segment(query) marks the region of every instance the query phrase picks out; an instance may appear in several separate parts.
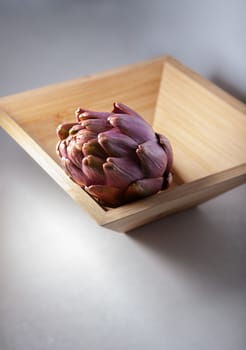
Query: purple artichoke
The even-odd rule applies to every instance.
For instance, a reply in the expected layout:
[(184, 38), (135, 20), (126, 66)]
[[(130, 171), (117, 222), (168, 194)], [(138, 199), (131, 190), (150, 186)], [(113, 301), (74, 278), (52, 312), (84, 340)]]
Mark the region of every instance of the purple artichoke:
[(148, 196), (156, 193), (160, 190), (166, 188), (170, 182), (172, 177), (170, 172), (173, 158), (171, 146), (167, 138), (154, 132), (150, 125), (139, 115), (127, 106), (120, 103), (114, 103), (114, 108), (112, 112), (95, 112), (79, 108), (75, 113), (77, 121), (73, 123), (64, 123), (58, 126), (57, 133), (60, 140), (57, 145), (57, 153), (61, 160), (66, 172), (69, 177), (103, 205), (114, 207), (136, 199)]

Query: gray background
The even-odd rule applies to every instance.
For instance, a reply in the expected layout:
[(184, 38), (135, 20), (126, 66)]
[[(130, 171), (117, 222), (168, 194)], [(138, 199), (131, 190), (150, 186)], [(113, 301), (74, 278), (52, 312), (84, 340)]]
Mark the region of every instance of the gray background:
[[(246, 244), (245, 225), (246, 189), (242, 186), (195, 208), (135, 230), (129, 235), (115, 233), (97, 226), (4, 131), (0, 129), (0, 342), (0, 350), (28, 350), (55, 349), (64, 350), (87, 349), (123, 350), (130, 349), (200, 349), (246, 350)], [(246, 20), (246, 1), (229, 1), (157, 1), (98, 1), (0, 0), (0, 95), (5, 95), (166, 54), (172, 55), (242, 100), (246, 97)]]

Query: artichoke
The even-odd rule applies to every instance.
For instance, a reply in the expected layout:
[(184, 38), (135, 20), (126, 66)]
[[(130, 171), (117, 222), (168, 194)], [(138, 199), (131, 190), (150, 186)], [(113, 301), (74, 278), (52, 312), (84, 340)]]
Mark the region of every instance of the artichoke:
[(75, 113), (76, 123), (64, 123), (58, 126), (57, 133), (59, 140), (56, 148), (58, 156), (60, 157), (66, 173), (72, 180), (80, 186), (102, 205), (113, 207), (144, 197), (154, 194), (168, 186), (172, 179), (171, 170), (173, 159), (172, 149), (168, 140), (165, 136), (155, 133), (149, 124), (139, 115), (127, 106), (121, 103), (114, 103), (113, 112), (95, 112), (79, 108)]

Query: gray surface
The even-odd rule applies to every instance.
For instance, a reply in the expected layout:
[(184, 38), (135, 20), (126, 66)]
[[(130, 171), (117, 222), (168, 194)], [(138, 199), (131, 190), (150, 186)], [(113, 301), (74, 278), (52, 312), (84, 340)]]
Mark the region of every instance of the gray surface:
[[(0, 131), (0, 350), (14, 350), (137, 349), (151, 349), (246, 350), (246, 243), (245, 226), (246, 188), (242, 186), (193, 209), (133, 231), (130, 235), (121, 235), (99, 227), (88, 217), (4, 131)], [(245, 35), (245, 1), (114, 1), (13, 1), (0, 2), (0, 96), (110, 68), (167, 53), (172, 54), (189, 66), (242, 99), (246, 96), (245, 61), (246, 54)]]

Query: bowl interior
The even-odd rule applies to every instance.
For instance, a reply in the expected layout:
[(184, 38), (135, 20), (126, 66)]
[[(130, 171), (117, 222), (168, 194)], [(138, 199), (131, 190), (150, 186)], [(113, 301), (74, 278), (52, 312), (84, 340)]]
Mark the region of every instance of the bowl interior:
[(112, 110), (112, 105), (114, 101), (122, 102), (127, 104), (140, 113), (149, 123), (153, 122), (154, 113), (158, 92), (163, 64), (163, 59), (158, 59), (141, 64), (132, 65), (131, 67), (119, 69), (114, 72), (100, 74), (86, 78), (82, 78), (22, 93), (12, 96), (2, 98), (0, 104), (8, 113), (48, 154), (55, 162), (60, 163), (55, 151), (55, 147), (58, 140), (56, 134), (56, 128), (62, 121), (75, 121), (74, 112), (79, 107), (101, 111), (108, 111)]
[(234, 99), (208, 81), (199, 76), (173, 59), (169, 58), (164, 64), (153, 124), (154, 129), (164, 134), (169, 138), (174, 149), (174, 170), (177, 177), (183, 182), (187, 183), (234, 167), (244, 163), (246, 159), (246, 123), (245, 114), (246, 110), (245, 105), (239, 106), (239, 102)]

